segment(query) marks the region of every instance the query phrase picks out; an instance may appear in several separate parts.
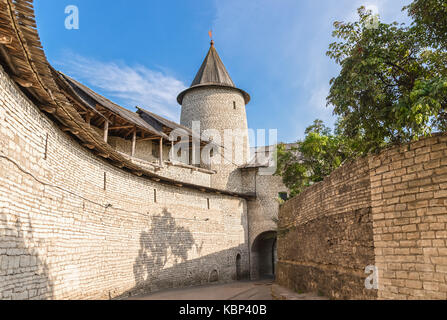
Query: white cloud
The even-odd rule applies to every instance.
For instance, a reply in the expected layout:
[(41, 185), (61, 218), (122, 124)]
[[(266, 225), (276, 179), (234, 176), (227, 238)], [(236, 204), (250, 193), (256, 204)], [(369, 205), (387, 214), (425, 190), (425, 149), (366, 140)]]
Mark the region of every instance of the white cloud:
[(98, 89), (109, 99), (126, 107), (132, 107), (139, 106), (160, 115), (175, 121), (179, 121), (180, 107), (176, 101), (177, 95), (186, 88), (184, 83), (169, 75), (163, 72), (152, 70), (142, 65), (130, 66), (123, 63), (111, 62), (103, 62), (71, 53), (66, 53), (63, 58), (63, 62), (55, 63), (61, 68), (63, 72), (88, 86), (92, 86)]
[(404, 22), (408, 22), (408, 18), (405, 12), (402, 12), (402, 8), (413, 0), (358, 0), (352, 2), (353, 6), (350, 10), (346, 10), (350, 13), (344, 20), (353, 21), (358, 19), (357, 10), (360, 6), (364, 6), (367, 10), (371, 10), (373, 14), (378, 14), (385, 23), (389, 23), (395, 21)]
[(370, 11), (374, 14), (379, 14), (379, 9), (377, 5), (373, 4), (367, 4), (366, 6), (365, 4), (365, 9)]

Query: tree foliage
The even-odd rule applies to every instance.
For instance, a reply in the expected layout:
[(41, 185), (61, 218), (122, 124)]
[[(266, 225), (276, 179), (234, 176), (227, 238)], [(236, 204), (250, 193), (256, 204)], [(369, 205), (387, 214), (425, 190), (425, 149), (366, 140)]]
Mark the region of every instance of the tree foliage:
[(409, 27), (395, 23), (390, 24), (378, 23), (376, 27), (371, 27), (369, 22), (372, 18), (371, 12), (367, 11), (362, 6), (359, 10), (359, 21), (352, 23), (335, 22), (333, 36), (342, 40), (331, 44), (327, 54), (341, 66), (341, 71), (338, 77), (332, 79), (328, 103), (334, 106), (334, 113), (340, 117), (339, 124), (340, 133), (348, 137), (357, 139), (360, 154), (379, 149), (388, 143), (403, 143), (431, 133), (433, 129), (445, 130), (447, 126), (447, 86), (446, 51), (439, 48), (427, 47), (425, 34), (418, 25)]
[(408, 12), (409, 16), (413, 19), (413, 26), (417, 26), (424, 34), (426, 38), (426, 43), (430, 46), (440, 46), (447, 50), (447, 1), (443, 0), (416, 0), (405, 8)]
[(285, 144), (278, 145), (278, 163), (277, 174), (283, 176), (283, 182), (291, 192), (291, 196), (295, 196), (301, 192), (307, 187), (322, 180), (338, 167), (350, 156), (349, 152), (349, 148), (346, 148), (345, 141), (335, 134), (332, 134), (330, 128), (326, 127), (321, 120), (315, 120), (314, 124), (306, 129), (306, 136), (304, 140), (299, 142), (289, 150)]
[(358, 9), (359, 19), (355, 22), (335, 22), (333, 36), (339, 40), (330, 44), (327, 55), (342, 67), (339, 75), (330, 81), (331, 87), (327, 101), (334, 109), (334, 113), (338, 118), (333, 134), (319, 119), (306, 130), (306, 136), (293, 150), (286, 150), (285, 144), (278, 147), (278, 174), (282, 175), (284, 183), (291, 190), (292, 196), (301, 192), (305, 187), (322, 180), (344, 161), (379, 150), (388, 145), (408, 142), (430, 134), (434, 131), (447, 131), (447, 2), (443, 0), (416, 0), (404, 9), (414, 21), (409, 26), (395, 22), (390, 24), (374, 20), (372, 13), (363, 7)]

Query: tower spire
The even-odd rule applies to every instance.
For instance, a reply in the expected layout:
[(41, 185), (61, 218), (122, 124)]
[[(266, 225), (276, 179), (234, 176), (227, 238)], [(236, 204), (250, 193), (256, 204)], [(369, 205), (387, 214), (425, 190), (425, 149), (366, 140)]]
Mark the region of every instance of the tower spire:
[(212, 38), (212, 31), (209, 31), (211, 41), (209, 50), (206, 56), (189, 89), (186, 90), (181, 93), (180, 94), (177, 99), (178, 103), (182, 105), (183, 98), (186, 93), (198, 87), (202, 87), (207, 86), (233, 88), (239, 91), (243, 94), (246, 105), (250, 100), (250, 96), (244, 91), (236, 87), (228, 72), (218, 54), (214, 44), (214, 40)]

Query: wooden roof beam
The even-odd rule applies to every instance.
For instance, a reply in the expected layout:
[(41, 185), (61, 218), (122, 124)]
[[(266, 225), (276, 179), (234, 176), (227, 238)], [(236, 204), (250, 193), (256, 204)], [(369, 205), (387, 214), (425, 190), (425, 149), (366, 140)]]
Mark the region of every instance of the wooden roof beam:
[(84, 145), (83, 143), (83, 146), (91, 150), (95, 149), (95, 146), (92, 144), (85, 143)]
[(52, 114), (56, 113), (57, 109), (57, 108), (50, 106), (46, 105), (43, 105), (39, 106), (41, 110), (42, 110), (50, 114)]
[(16, 67), (12, 61), (10, 56), (7, 52), (3, 44), (0, 44), (0, 54), (1, 54), (10, 70), (16, 75), (19, 75), (19, 72)]
[(7, 45), (11, 44), (13, 39), (11, 38), (13, 37), (7, 36), (1, 36), (0, 39), (0, 44), (5, 45)]
[(132, 125), (123, 125), (125, 126), (120, 126), (110, 127), (109, 130), (115, 130), (130, 129), (132, 128), (133, 130), (134, 126)]
[(24, 88), (29, 88), (33, 87), (33, 83), (32, 82), (22, 78), (19, 76), (12, 76), (12, 79), (17, 83)]
[(136, 126), (133, 130), (132, 142), (132, 146), (131, 155), (133, 157), (135, 156), (136, 148), (137, 134), (137, 130)]
[(153, 141), (158, 140), (156, 141), (160, 140), (160, 137), (159, 137), (154, 136), (150, 137), (138, 139), (138, 142), (149, 141)]

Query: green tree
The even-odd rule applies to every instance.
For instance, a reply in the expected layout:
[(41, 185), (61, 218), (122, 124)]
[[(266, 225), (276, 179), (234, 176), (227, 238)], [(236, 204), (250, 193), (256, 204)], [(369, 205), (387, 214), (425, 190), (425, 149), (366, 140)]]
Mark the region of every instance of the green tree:
[(334, 113), (338, 118), (333, 134), (319, 119), (305, 130), (306, 138), (289, 151), (284, 144), (278, 147), (278, 167), (277, 174), (282, 176), (284, 184), (291, 190), (291, 196), (298, 194), (307, 187), (329, 175), (345, 161), (378, 150), (392, 143), (401, 143), (417, 139), (421, 136), (431, 134), (433, 130), (447, 131), (447, 2), (443, 0), (416, 0), (405, 9), (413, 20), (411, 26), (395, 23), (388, 24), (375, 21), (371, 12), (362, 7), (358, 10), (359, 20), (353, 23), (335, 22), (333, 36), (341, 40), (331, 44), (327, 55), (336, 61), (341, 67), (340, 74), (331, 80), (331, 87), (327, 102), (334, 107)]
[(356, 154), (362, 154), (379, 149), (390, 143), (400, 143), (416, 139), (420, 136), (429, 134), (436, 129), (443, 130), (447, 129), (447, 86), (446, 51), (438, 47), (428, 47), (425, 30), (415, 21), (413, 26), (400, 25), (396, 22), (388, 24), (378, 22), (375, 26), (371, 24), (372, 14), (363, 7), (359, 8), (359, 21), (352, 23), (335, 22), (333, 36), (342, 40), (331, 44), (327, 54), (341, 66), (341, 74), (331, 80), (331, 88), (327, 103), (334, 106), (334, 113), (339, 116), (337, 131), (351, 141)]
[(408, 11), (409, 16), (413, 19), (413, 26), (417, 26), (421, 31), (425, 33), (426, 41), (429, 46), (439, 46), (445, 49), (447, 48), (447, 2), (444, 0), (416, 0), (408, 6), (404, 8)]
[(322, 180), (342, 164), (350, 155), (345, 140), (335, 134), (332, 134), (330, 128), (326, 127), (321, 120), (315, 120), (314, 124), (308, 127), (305, 131), (306, 135), (304, 140), (297, 143), (295, 147), (287, 150), (286, 145), (282, 144), (278, 145), (278, 167), (277, 174), (282, 176), (284, 184), (289, 188), (292, 197), (300, 193), (307, 187)]

